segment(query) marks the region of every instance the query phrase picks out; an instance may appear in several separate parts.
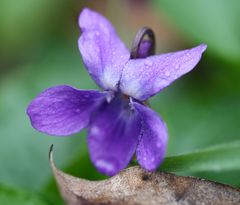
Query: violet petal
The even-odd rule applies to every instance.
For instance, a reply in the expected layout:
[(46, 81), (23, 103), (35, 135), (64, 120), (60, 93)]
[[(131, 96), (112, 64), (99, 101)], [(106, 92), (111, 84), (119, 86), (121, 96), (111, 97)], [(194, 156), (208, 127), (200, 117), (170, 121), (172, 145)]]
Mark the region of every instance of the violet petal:
[(103, 102), (106, 97), (107, 93), (102, 93), (98, 91), (78, 90), (69, 86), (63, 85), (53, 87), (46, 90), (36, 97), (30, 104), (27, 109), (27, 113), (30, 118), (33, 127), (39, 131), (48, 134), (53, 135), (64, 136), (73, 134), (78, 132), (82, 129), (87, 126), (90, 118), (91, 113), (97, 109), (99, 105)]
[(128, 50), (123, 43), (119, 38), (115, 30), (109, 21), (104, 17), (102, 15), (87, 8), (85, 8), (81, 13), (79, 19), (79, 25), (82, 31), (82, 34), (79, 39), (78, 43), (81, 54), (84, 62), (87, 68), (89, 73), (99, 86), (106, 90), (117, 90), (117, 85), (119, 81), (123, 68), (130, 56), (130, 54)]
[(116, 97), (109, 104), (105, 103), (92, 118), (90, 123), (88, 137), (88, 143), (91, 160), (92, 160), (96, 167), (100, 172), (111, 176), (117, 173), (121, 170), (125, 168), (131, 159), (135, 151), (138, 140), (138, 138), (141, 128), (141, 121), (139, 116), (136, 111), (130, 109), (128, 102), (124, 102), (125, 100), (120, 97)]
[(147, 170), (152, 171), (153, 171), (159, 166), (163, 159), (165, 155), (168, 138), (168, 136), (167, 129), (165, 124), (159, 116), (158, 114), (148, 107), (145, 106), (136, 102), (133, 102), (133, 105), (141, 117), (142, 119), (142, 126), (141, 137), (140, 135), (139, 141), (136, 152), (137, 158), (138, 161), (141, 166)]
[(144, 59), (133, 59), (129, 60), (125, 67), (123, 71), (122, 76), (120, 83), (120, 88), (123, 93), (141, 101), (144, 101), (150, 97), (156, 94), (164, 88), (183, 75), (187, 73), (193, 69), (199, 61), (203, 52), (205, 51), (206, 45), (202, 44), (194, 48), (165, 54), (151, 56)]

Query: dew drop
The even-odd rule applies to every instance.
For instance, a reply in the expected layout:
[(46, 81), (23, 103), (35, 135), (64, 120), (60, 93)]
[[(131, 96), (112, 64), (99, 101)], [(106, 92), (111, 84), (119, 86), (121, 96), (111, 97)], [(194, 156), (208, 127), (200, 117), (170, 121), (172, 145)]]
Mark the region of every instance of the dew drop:
[(156, 145), (159, 149), (162, 145), (159, 141)]
[(91, 135), (99, 135), (100, 131), (100, 129), (96, 126), (92, 126), (92, 128), (90, 130)]
[(84, 97), (85, 98), (89, 98), (89, 94), (85, 94)]
[(95, 164), (98, 168), (106, 170), (107, 172), (111, 172), (114, 171), (114, 165), (112, 163), (105, 160), (100, 159), (98, 160), (97, 160)]
[(143, 63), (147, 66), (152, 66), (153, 64), (154, 63), (150, 60), (147, 60)]
[(170, 72), (169, 71), (165, 71), (165, 76), (168, 77), (170, 76)]

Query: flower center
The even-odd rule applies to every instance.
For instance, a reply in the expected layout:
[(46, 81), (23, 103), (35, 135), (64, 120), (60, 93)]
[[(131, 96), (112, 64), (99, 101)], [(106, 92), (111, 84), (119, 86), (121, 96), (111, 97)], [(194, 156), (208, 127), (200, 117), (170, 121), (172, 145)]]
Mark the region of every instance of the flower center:
[[(140, 29), (136, 35), (134, 41), (133, 41), (130, 55), (130, 59), (134, 59), (145, 58), (147, 57), (155, 54), (155, 36), (153, 30), (147, 27), (144, 27)], [(124, 109), (128, 109), (133, 110), (131, 106), (132, 97), (125, 94), (121, 93), (120, 89), (116, 92), (112, 93), (113, 95), (108, 98), (107, 101), (110, 102), (113, 98), (113, 97), (121, 101), (122, 106)], [(149, 103), (146, 101), (142, 102), (139, 102), (149, 106)], [(137, 101), (139, 100), (133, 99)], [(118, 86), (116, 87), (119, 87), (119, 83)]]

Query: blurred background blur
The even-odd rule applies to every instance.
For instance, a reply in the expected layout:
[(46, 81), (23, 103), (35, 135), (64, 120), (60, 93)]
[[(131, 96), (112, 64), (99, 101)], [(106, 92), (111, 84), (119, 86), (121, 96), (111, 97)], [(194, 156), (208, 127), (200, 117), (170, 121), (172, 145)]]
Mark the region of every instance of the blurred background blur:
[[(217, 144), (236, 141), (240, 138), (240, 31), (240, 0), (179, 0), (125, 0), (119, 1), (99, 0), (0, 0), (0, 6), (0, 204), (36, 204), (47, 205), (62, 204), (52, 176), (48, 160), (48, 151), (51, 144), (55, 145), (55, 160), (58, 167), (71, 174), (90, 179), (100, 179), (105, 178), (97, 172), (90, 162), (86, 146), (86, 133), (82, 132), (71, 137), (64, 138), (48, 136), (37, 132), (31, 126), (25, 110), (29, 102), (40, 92), (49, 87), (60, 84), (68, 84), (81, 89), (90, 89), (97, 88), (84, 68), (77, 46), (77, 41), (80, 34), (78, 26), (78, 17), (83, 7), (89, 7), (103, 14), (112, 22), (122, 39), (130, 49), (134, 36), (141, 26), (149, 26), (154, 30), (157, 38), (157, 53), (170, 52), (193, 47), (201, 43), (206, 43), (208, 47), (196, 69), (164, 90), (150, 101), (153, 108), (159, 112), (168, 125), (170, 138), (168, 148), (168, 156), (188, 152)], [(179, 174), (198, 176), (240, 187), (240, 173), (236, 171), (218, 172), (199, 172), (191, 173), (187, 171)]]

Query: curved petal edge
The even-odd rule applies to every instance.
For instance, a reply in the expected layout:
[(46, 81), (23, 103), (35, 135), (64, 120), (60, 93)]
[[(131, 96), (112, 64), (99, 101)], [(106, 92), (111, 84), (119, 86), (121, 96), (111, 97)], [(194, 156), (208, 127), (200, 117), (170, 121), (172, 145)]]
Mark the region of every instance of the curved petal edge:
[(81, 13), (79, 19), (79, 25), (82, 33), (78, 41), (79, 50), (82, 56), (83, 61), (88, 71), (91, 76), (99, 86), (106, 90), (112, 90), (116, 91), (119, 82), (123, 67), (129, 59), (130, 55), (128, 50), (122, 41), (121, 41), (112, 25), (105, 17), (98, 13), (87, 8), (85, 8)]
[(193, 69), (197, 64), (201, 58), (202, 54), (206, 49), (208, 47), (204, 44), (199, 45), (199, 46), (189, 49), (175, 52), (152, 56), (142, 59), (132, 59), (128, 61), (123, 71), (120, 83), (120, 88), (123, 93), (141, 101), (145, 101), (150, 97), (156, 94), (176, 80)]
[(148, 107), (139, 103), (135, 102), (132, 103), (134, 107), (142, 118), (142, 126), (141, 135), (139, 136), (139, 140), (136, 152), (138, 162), (143, 168), (149, 171), (153, 171), (157, 169), (157, 168), (163, 160), (165, 155), (167, 146), (168, 136), (167, 128), (165, 124), (158, 114)]

